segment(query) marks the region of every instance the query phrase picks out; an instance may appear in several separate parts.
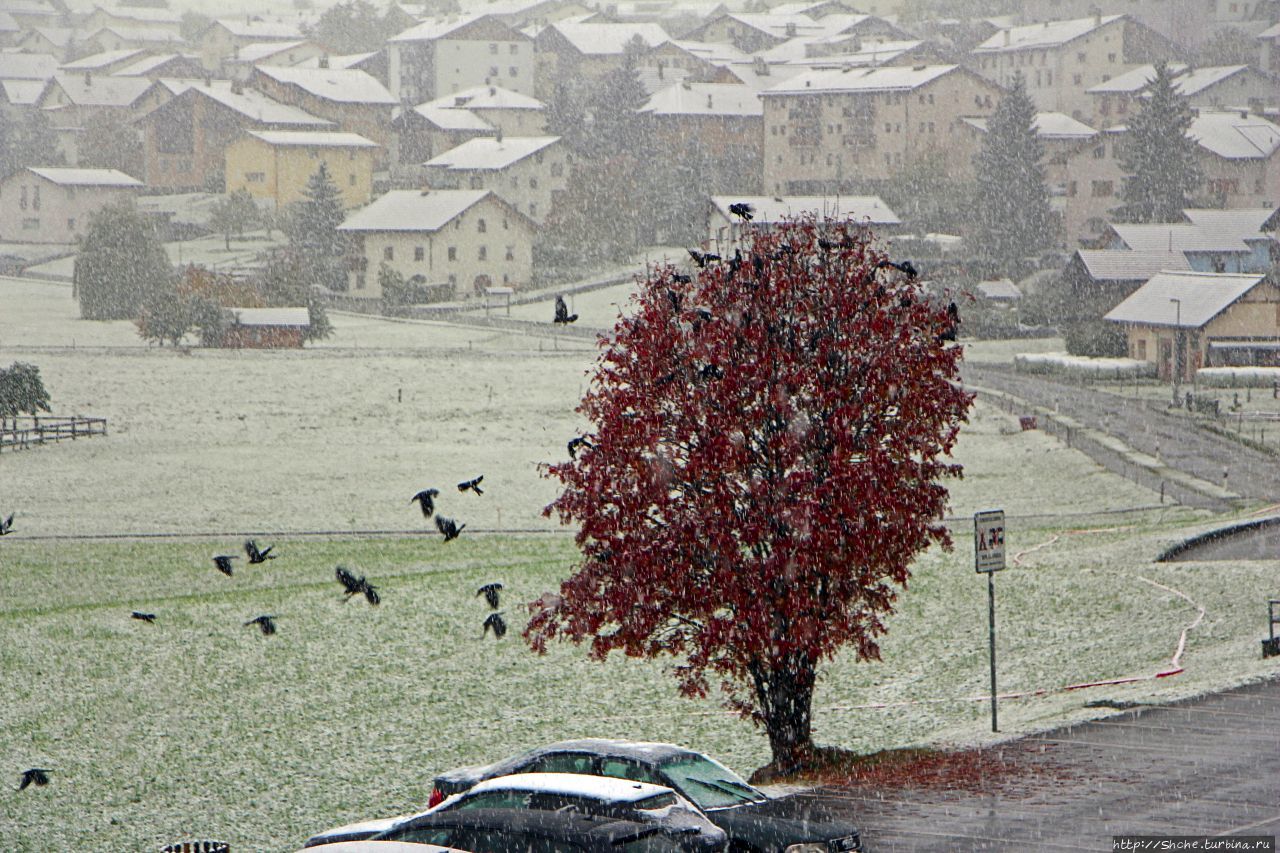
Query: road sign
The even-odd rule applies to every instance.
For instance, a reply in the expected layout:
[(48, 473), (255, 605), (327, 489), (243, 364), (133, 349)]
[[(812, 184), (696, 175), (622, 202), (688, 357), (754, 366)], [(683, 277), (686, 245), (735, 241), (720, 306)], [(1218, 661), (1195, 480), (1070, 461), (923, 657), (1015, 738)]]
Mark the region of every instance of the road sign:
[(1005, 560), (1005, 523), (1003, 510), (991, 510), (974, 514), (975, 534), (975, 568), (977, 573), (988, 573), (1002, 570), (1006, 567)]

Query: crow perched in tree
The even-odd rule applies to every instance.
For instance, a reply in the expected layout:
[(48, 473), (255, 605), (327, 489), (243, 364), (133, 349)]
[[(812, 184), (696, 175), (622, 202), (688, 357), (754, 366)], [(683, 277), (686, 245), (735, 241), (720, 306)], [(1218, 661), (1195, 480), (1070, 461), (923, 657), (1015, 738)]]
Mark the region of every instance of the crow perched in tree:
[(274, 546), (269, 546), (264, 550), (259, 550), (254, 539), (245, 540), (244, 547), (250, 564), (260, 564), (270, 559), (275, 559), (277, 556), (270, 553)]
[(730, 204), (728, 209), (731, 214), (737, 216), (745, 222), (750, 222), (753, 218), (753, 208), (751, 204), (743, 202)]
[(244, 626), (258, 625), (263, 635), (272, 635), (276, 633), (276, 628), (273, 615), (260, 615), (255, 618), (244, 623)]
[(482, 474), (474, 479), (457, 483), (458, 492), (465, 492), (469, 490), (473, 491), (478, 495), (483, 495), (484, 492), (480, 485), (484, 478)]
[(411, 498), (411, 504), (417, 500), (420, 504), (424, 518), (430, 518), (434, 511), (434, 499), (439, 493), (438, 489), (430, 488), (419, 492)]
[(891, 267), (905, 274), (911, 279), (915, 279), (918, 275), (918, 271), (910, 260), (899, 262), (894, 262), (886, 259), (881, 261), (877, 264), (877, 268)]
[(705, 268), (708, 263), (717, 262), (722, 259), (718, 254), (710, 253), (704, 253), (690, 249), (687, 252), (699, 268)]
[(37, 786), (46, 786), (49, 782), (48, 773), (53, 772), (46, 768), (31, 768), (24, 771), (22, 777), (18, 790), (21, 791), (33, 784)]
[(12, 527), (14, 518), (14, 514), (11, 513), (7, 518), (0, 522), (0, 535), (6, 535), (12, 532)]
[(595, 446), (585, 437), (575, 437), (569, 441), (567, 445), (569, 454), (572, 459), (576, 459), (576, 453), (579, 447), (585, 447), (589, 450)]
[(452, 519), (438, 515), (436, 517), (436, 525), (439, 530), (444, 536), (446, 542), (456, 539), (467, 524), (457, 525)]
[(674, 282), (685, 284), (688, 284), (692, 282), (692, 278), (689, 276), (682, 273), (673, 273), (671, 277)]
[(574, 322), (578, 319), (578, 314), (569, 315), (567, 306), (562, 296), (557, 295), (555, 301), (554, 318), (553, 322), (559, 324), (566, 324)]
[(953, 301), (949, 303), (947, 311), (949, 320), (949, 325), (938, 337), (939, 342), (955, 342), (957, 338), (959, 325), (961, 321), (956, 303)]
[(363, 594), (371, 605), (380, 605), (380, 597), (375, 586), (369, 583), (363, 575), (358, 577), (344, 566), (338, 565), (335, 570), (335, 575), (338, 581), (344, 586), (346, 593), (344, 603), (356, 594)]
[(237, 556), (227, 555), (218, 555), (213, 557), (213, 562), (218, 570), (228, 576), (233, 576), (233, 571), (232, 561), (240, 558)]
[(667, 297), (671, 305), (673, 313), (678, 313), (681, 311), (683, 298), (681, 294), (673, 290), (669, 289), (666, 292)]
[(507, 630), (507, 626), (502, 616), (502, 611), (490, 613), (483, 623), (484, 635), (487, 635), (489, 630), (492, 628), (496, 639), (500, 639), (504, 636)]
[(156, 616), (156, 614), (137, 611), (132, 611), (131, 618), (149, 623), (154, 623)]
[(482, 594), (485, 596), (487, 602), (492, 610), (496, 610), (499, 606), (499, 593), (505, 586), (500, 582), (490, 582), (478, 588), (476, 595), (478, 596)]

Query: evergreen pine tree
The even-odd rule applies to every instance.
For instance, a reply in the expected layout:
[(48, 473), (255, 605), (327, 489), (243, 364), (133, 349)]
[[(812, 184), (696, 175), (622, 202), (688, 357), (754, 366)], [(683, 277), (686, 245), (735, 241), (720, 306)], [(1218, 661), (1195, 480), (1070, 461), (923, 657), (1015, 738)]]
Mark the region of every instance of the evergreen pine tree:
[(151, 222), (144, 218), (130, 202), (103, 207), (92, 215), (75, 261), (73, 277), (75, 290), (83, 319), (132, 319), (138, 317), (141, 309), (157, 292), (174, 288), (173, 268)]
[(1191, 197), (1204, 177), (1196, 158), (1196, 144), (1187, 134), (1194, 117), (1190, 105), (1173, 88), (1172, 76), (1164, 62), (1155, 65), (1156, 76), (1148, 89), (1148, 96), (1128, 123), (1126, 137), (1121, 146), (1119, 161), (1127, 175), (1122, 188), (1123, 205), (1113, 212), (1125, 222), (1173, 222), (1182, 220), (1182, 209), (1191, 206)]
[(1023, 78), (1017, 74), (1011, 91), (999, 103), (989, 120), (983, 147), (975, 159), (976, 192), (972, 215), (975, 222), (972, 238), (979, 255), (990, 260), (994, 269), (1007, 271), (1021, 259), (1053, 243), (1055, 236), (1043, 164), (1044, 148), (1034, 129), (1035, 106), (1027, 94)]
[(345, 265), (346, 253), (346, 240), (337, 229), (345, 217), (340, 192), (330, 176), (326, 165), (323, 161), (319, 168), (308, 181), (303, 200), (293, 205), (288, 225), (290, 245), (297, 257), (306, 259), (311, 280), (333, 291), (345, 291), (347, 286)]

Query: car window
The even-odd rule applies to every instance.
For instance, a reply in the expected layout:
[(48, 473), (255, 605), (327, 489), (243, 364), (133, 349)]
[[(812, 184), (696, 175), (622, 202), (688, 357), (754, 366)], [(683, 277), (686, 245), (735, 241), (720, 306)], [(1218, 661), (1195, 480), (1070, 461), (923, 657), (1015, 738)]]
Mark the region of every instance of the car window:
[(538, 792), (529, 797), (528, 808), (533, 810), (548, 811), (559, 811), (563, 809), (570, 809), (585, 813), (594, 813), (599, 805), (598, 801), (574, 796), (556, 793)]
[(545, 756), (537, 760), (522, 772), (557, 772), (593, 775), (593, 756), (576, 753), (559, 753)]
[(613, 845), (614, 850), (630, 853), (673, 853), (682, 849), (678, 843), (660, 832), (653, 832), (642, 837)]
[(601, 766), (601, 775), (629, 780), (664, 785), (668, 784), (658, 774), (647, 768), (630, 761), (621, 759), (604, 759)]
[(676, 794), (672, 793), (663, 793), (638, 801), (633, 804), (633, 808), (640, 810), (655, 810), (664, 808), (677, 804), (677, 799)]
[(462, 798), (459, 802), (443, 810), (488, 809), (523, 809), (528, 808), (529, 792), (519, 791), (486, 791)]
[(751, 786), (730, 770), (702, 756), (689, 755), (665, 763), (660, 767), (665, 778), (660, 783), (674, 788), (702, 809), (726, 807), (767, 799), (766, 795)]
[(569, 842), (497, 829), (486, 830), (475, 828), (457, 830), (453, 837), (453, 846), (477, 853), (575, 853), (581, 848)]
[[(415, 829), (409, 829), (395, 835), (393, 840), (421, 844), (432, 844), (440, 846), (452, 846), (452, 837), (456, 831), (449, 828), (429, 827), (423, 827)], [(387, 838), (392, 840), (392, 835), (388, 834)]]

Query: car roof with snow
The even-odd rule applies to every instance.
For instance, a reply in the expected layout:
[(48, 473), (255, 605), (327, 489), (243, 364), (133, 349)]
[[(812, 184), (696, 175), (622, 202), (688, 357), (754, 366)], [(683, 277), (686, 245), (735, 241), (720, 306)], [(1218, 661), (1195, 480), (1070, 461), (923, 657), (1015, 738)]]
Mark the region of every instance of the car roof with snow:
[(442, 773), (437, 778), (451, 782), (467, 782), (514, 772), (540, 756), (562, 752), (579, 752), (609, 757), (630, 758), (647, 763), (661, 764), (673, 759), (701, 754), (672, 744), (590, 738), (562, 741), (539, 747), (516, 756), (487, 765), (460, 768)]
[(522, 773), (493, 778), (480, 783), (469, 790), (470, 795), (499, 790), (515, 790), (542, 793), (551, 793), (623, 803), (635, 802), (673, 791), (669, 787), (619, 778), (570, 773)]
[(305, 853), (316, 851), (320, 853), (456, 853), (466, 853), (455, 848), (420, 843), (383, 840), (359, 840), (357, 841), (344, 841), (304, 848)]
[(568, 812), (509, 809), (466, 809), (427, 812), (397, 826), (389, 833), (400, 837), (415, 830), (429, 827), (470, 829), (486, 832), (525, 836), (534, 835), (553, 838), (571, 847), (575, 842), (596, 849), (648, 836), (661, 838), (662, 829), (655, 823), (647, 823)]

